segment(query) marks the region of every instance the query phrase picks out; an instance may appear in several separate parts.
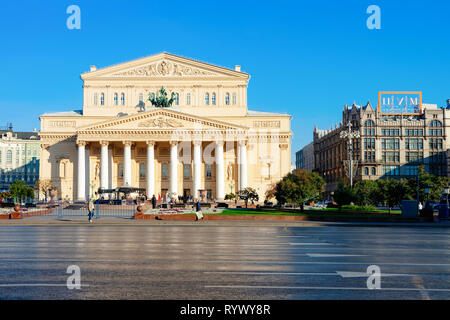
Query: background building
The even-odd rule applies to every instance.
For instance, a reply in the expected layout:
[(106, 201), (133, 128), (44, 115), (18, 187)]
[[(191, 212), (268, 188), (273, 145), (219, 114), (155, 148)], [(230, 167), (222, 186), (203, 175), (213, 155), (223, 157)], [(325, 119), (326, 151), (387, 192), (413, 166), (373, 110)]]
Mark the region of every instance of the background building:
[(313, 171), (315, 167), (314, 152), (314, 144), (315, 143), (311, 142), (303, 148), (300, 151), (296, 152), (296, 169), (302, 169), (310, 171)]
[(39, 177), (40, 147), (40, 138), (37, 131), (29, 132), (14, 132), (11, 123), (7, 128), (0, 129), (0, 191), (8, 190), (10, 185), (16, 180), (21, 180), (31, 187), (34, 187), (36, 181)]
[(438, 108), (436, 104), (423, 104), (422, 115), (379, 115), (377, 110), (368, 103), (364, 106), (353, 105), (344, 107), (341, 122), (327, 130), (314, 129), (313, 135), (314, 139), (315, 170), (326, 180), (326, 192), (331, 192), (336, 189), (338, 181), (348, 177), (344, 163), (348, 158), (346, 140), (340, 138), (341, 131), (348, 130), (348, 123), (351, 123), (351, 130), (359, 131), (361, 137), (353, 140), (353, 158), (358, 164), (354, 177), (354, 181), (365, 180), (374, 180), (387, 177), (398, 178), (416, 176), (420, 165), (424, 165), (425, 170), (433, 174), (443, 176), (447, 175), (447, 150), (449, 146), (447, 135), (450, 124), (450, 101), (447, 101), (447, 107)]

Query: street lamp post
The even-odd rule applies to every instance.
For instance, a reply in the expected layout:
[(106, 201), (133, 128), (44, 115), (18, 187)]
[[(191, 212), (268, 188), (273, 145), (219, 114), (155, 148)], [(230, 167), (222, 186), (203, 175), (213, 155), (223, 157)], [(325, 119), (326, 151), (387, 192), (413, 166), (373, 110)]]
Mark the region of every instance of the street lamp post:
[(353, 155), (353, 139), (356, 139), (360, 137), (360, 135), (359, 131), (352, 131), (351, 127), (352, 127), (350, 120), (347, 124), (347, 128), (349, 128), (345, 131), (341, 131), (340, 134), (340, 138), (342, 139), (346, 139), (348, 140), (347, 147), (348, 161), (347, 159), (345, 163), (347, 164), (348, 168), (348, 172), (350, 180), (350, 185), (352, 188), (353, 182), (353, 174), (354, 176), (353, 169), (354, 164)]

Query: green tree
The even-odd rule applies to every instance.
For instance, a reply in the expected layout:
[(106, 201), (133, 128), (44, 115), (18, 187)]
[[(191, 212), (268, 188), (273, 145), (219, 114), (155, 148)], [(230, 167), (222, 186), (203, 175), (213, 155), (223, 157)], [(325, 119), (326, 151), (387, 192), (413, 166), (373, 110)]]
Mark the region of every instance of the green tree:
[(157, 93), (155, 97), (152, 93), (149, 93), (149, 97), (148, 99), (154, 107), (159, 108), (166, 108), (171, 107), (174, 101), (176, 96), (174, 92), (172, 92), (171, 97), (169, 100), (168, 97), (166, 90), (162, 86), (161, 88)]
[(10, 185), (9, 190), (13, 198), (23, 200), (21, 199), (30, 198), (34, 199), (34, 190), (28, 186), (22, 181), (21, 180), (17, 180), (12, 184)]
[(391, 209), (395, 206), (400, 205), (402, 200), (405, 199), (406, 193), (406, 187), (403, 181), (398, 180), (394, 179), (386, 179), (384, 180), (379, 180), (377, 181), (381, 195), (382, 199), (387, 205), (389, 209), (389, 213), (391, 213)]
[(288, 174), (284, 178), (275, 185), (275, 197), (280, 204), (291, 203), (300, 204), (302, 212), (304, 209), (304, 205), (306, 202), (313, 201), (320, 199), (324, 186), (325, 182), (323, 179), (318, 173), (300, 169)]
[(333, 198), (340, 208), (344, 205), (347, 205), (355, 201), (355, 196), (354, 191), (350, 185), (347, 185), (344, 181), (340, 181), (339, 180), (337, 189), (334, 192)]
[(252, 203), (259, 200), (259, 196), (255, 189), (248, 187), (247, 188), (238, 192), (239, 196), (240, 199), (244, 200), (246, 208), (248, 207), (248, 202), (249, 200), (253, 202)]
[(236, 197), (237, 196), (233, 193), (228, 193), (230, 194), (226, 194), (224, 199), (227, 200), (234, 200)]
[[(426, 173), (423, 166), (419, 166), (418, 170), (419, 180), (419, 200), (423, 202), (425, 200), (439, 200), (442, 194), (443, 189), (448, 183), (448, 177), (437, 176), (429, 173)], [(406, 189), (406, 198), (411, 199), (417, 199), (417, 177), (409, 178), (404, 181)], [(425, 193), (427, 188), (429, 189), (429, 194)]]
[(379, 187), (377, 182), (373, 180), (362, 180), (357, 183), (354, 187), (353, 193), (354, 195), (354, 200), (357, 205), (362, 206), (367, 206), (371, 205), (376, 206), (382, 199)]

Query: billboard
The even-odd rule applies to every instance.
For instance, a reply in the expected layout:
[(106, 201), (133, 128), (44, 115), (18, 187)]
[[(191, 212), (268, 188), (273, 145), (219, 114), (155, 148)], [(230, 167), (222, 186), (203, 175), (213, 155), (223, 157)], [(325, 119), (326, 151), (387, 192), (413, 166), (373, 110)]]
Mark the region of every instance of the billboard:
[(378, 111), (380, 115), (418, 115), (422, 114), (422, 92), (414, 91), (379, 91)]

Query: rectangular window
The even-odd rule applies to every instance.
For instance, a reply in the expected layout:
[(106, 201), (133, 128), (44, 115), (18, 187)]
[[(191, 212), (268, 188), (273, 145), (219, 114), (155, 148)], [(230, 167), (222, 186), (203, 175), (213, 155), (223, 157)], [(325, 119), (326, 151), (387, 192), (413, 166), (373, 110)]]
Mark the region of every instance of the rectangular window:
[(399, 148), (399, 139), (382, 139), (382, 149), (387, 150), (398, 150)]
[(401, 169), (403, 170), (403, 175), (410, 176), (417, 176), (418, 172), (418, 167), (416, 166), (405, 166)]
[(184, 175), (184, 179), (189, 179), (190, 177), (190, 173), (191, 165), (189, 164), (184, 164), (183, 169)]
[(186, 98), (186, 104), (189, 105), (191, 104), (191, 94), (189, 93), (187, 93)]
[(432, 136), (442, 136), (442, 129), (430, 129), (429, 131), (429, 135)]
[(400, 162), (399, 156), (399, 152), (383, 152), (382, 155), (382, 161), (385, 162)]
[(388, 176), (398, 176), (399, 174), (399, 166), (382, 166), (382, 174)]
[(406, 152), (406, 162), (423, 162), (423, 152)]
[(124, 170), (123, 170), (124, 168), (122, 163), (121, 162), (118, 166), (118, 176), (121, 178), (123, 178), (124, 174)]
[(431, 138), (429, 142), (430, 149), (442, 149), (443, 145), (442, 139)]
[(207, 164), (205, 165), (206, 169), (206, 176), (207, 178), (211, 178), (212, 176), (212, 166), (211, 164)]
[(168, 177), (168, 165), (167, 163), (163, 163), (162, 166), (162, 179), (167, 179)]
[(146, 176), (146, 164), (144, 163), (140, 163), (139, 166), (139, 175), (141, 179), (145, 178)]
[(367, 149), (375, 149), (375, 138), (364, 138), (364, 148)]
[(422, 150), (423, 148), (423, 140), (421, 139), (406, 139), (405, 142), (405, 148), (408, 150)]

